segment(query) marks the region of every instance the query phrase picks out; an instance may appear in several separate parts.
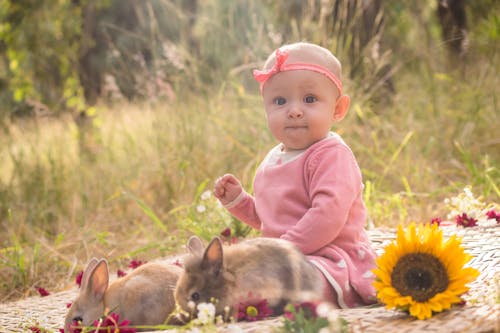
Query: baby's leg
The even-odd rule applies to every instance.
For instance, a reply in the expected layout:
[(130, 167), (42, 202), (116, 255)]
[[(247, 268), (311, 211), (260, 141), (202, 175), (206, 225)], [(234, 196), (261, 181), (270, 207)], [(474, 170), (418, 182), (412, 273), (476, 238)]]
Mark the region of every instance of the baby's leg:
[(350, 285), (348, 280), (347, 271), (345, 267), (324, 257), (314, 256), (308, 256), (308, 258), (313, 265), (320, 271), (322, 277), (324, 294), (325, 300), (327, 300), (337, 307), (340, 308), (347, 308), (355, 306), (358, 304), (356, 294)]
[(328, 281), (322, 272), (320, 270), (320, 274), (323, 282), (323, 292), (324, 300), (329, 302), (333, 304), (336, 308), (340, 308), (337, 301), (337, 294), (335, 290), (331, 284)]

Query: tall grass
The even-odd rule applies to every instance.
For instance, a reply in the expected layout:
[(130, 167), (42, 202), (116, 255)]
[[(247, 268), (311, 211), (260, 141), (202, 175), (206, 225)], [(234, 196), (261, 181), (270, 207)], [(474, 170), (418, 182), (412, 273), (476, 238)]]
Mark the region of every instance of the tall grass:
[[(229, 226), (243, 234), (247, 232), (207, 194), (217, 177), (227, 172), (236, 174), (250, 192), (254, 171), (265, 152), (276, 143), (267, 129), (257, 87), (249, 80), (251, 68), (279, 43), (269, 36), (270, 26), (262, 29), (251, 16), (248, 24), (254, 30), (244, 32), (236, 21), (227, 18), (224, 29), (207, 15), (200, 20), (206, 23), (214, 40), (222, 40), (232, 28), (244, 35), (245, 42), (238, 54), (247, 58), (212, 85), (206, 85), (203, 90), (178, 89), (175, 99), (98, 105), (94, 116), (83, 133), (72, 118), (17, 120), (9, 123), (0, 136), (0, 221), (3, 231), (0, 235), (0, 300), (13, 299), (34, 293), (36, 285), (57, 291), (73, 285), (73, 277), (91, 257), (106, 257), (116, 267), (131, 258), (151, 259), (183, 251), (182, 246), (189, 235), (195, 233), (207, 239)], [(393, 79), (397, 91), (384, 102), (373, 103), (371, 90), (346, 77), (346, 87), (353, 100), (348, 117), (334, 128), (352, 148), (362, 169), (365, 183), (365, 199), (373, 225), (391, 227), (411, 220), (426, 221), (435, 216), (445, 216), (444, 198), (455, 195), (467, 184), (486, 201), (500, 202), (500, 141), (496, 124), (500, 123), (497, 97), (500, 78), (491, 68), (499, 68), (498, 53), (484, 46), (495, 39), (481, 35), (476, 40), (478, 52), (473, 52), (464, 72), (449, 70), (444, 67), (445, 51), (437, 38), (430, 40), (431, 46), (424, 50), (417, 45), (408, 44), (393, 52), (391, 60), (396, 69)], [(207, 6), (209, 12), (241, 13), (242, 1), (233, 6), (213, 0)], [(311, 21), (301, 35), (292, 34), (289, 41), (318, 38), (328, 42)], [(222, 58), (221, 48), (237, 46), (237, 38), (223, 41), (230, 46), (215, 45), (210, 54)], [(425, 27), (416, 25), (410, 33), (417, 36)], [(338, 55), (349, 69), (348, 53)], [(207, 70), (206, 62), (192, 66), (197, 70)], [(238, 64), (236, 58), (227, 60)], [(388, 64), (385, 59), (379, 65)]]

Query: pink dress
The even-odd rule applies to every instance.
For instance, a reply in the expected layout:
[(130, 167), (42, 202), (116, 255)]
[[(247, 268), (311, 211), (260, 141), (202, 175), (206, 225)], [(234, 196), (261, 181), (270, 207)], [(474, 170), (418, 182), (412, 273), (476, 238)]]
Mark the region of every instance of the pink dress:
[(351, 150), (337, 134), (330, 132), (328, 137), (312, 145), (304, 151), (282, 152), (280, 144), (271, 150), (258, 168), (254, 181), (254, 197), (244, 191), (226, 207), (236, 218), (261, 231), (262, 236), (280, 238), (290, 241), (302, 251), (320, 271), (332, 291), (330, 300), (342, 308), (359, 306), (375, 302), (375, 292), (372, 284), (374, 276), (371, 271), (375, 266), (375, 255), (364, 228), (366, 221), (366, 209), (362, 199), (362, 191), (363, 187), (360, 169)]

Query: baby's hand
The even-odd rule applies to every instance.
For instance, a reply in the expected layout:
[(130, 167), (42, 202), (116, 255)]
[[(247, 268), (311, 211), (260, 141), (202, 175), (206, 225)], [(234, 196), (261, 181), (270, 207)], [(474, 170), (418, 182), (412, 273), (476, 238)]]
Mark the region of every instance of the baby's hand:
[(243, 190), (242, 186), (238, 179), (232, 174), (225, 174), (225, 175), (217, 179), (215, 183), (214, 196), (219, 199), (220, 202), (224, 205), (228, 204), (235, 200), (237, 197)]

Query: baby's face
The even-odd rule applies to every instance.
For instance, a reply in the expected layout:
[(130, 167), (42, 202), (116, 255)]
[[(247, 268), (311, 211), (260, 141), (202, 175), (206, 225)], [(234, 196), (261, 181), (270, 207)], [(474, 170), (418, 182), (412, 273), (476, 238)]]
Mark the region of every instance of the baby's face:
[(286, 151), (292, 150), (305, 149), (316, 142), (326, 137), (334, 121), (335, 108), (339, 93), (334, 84), (325, 76), (319, 73), (307, 70), (295, 70), (277, 73), (266, 82), (262, 92), (268, 125), (273, 136), (283, 144)]

